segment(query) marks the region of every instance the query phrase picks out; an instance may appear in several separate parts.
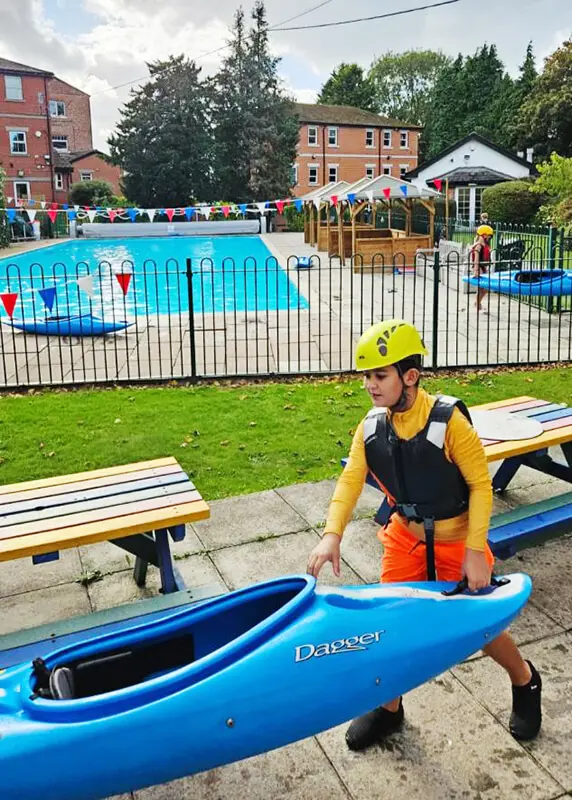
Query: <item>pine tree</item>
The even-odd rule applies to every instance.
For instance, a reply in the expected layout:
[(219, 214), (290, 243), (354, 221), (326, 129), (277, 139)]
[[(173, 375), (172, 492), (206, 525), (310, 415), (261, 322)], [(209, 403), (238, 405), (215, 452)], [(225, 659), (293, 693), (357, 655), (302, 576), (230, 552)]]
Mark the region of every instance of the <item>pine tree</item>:
[(373, 85), (369, 78), (364, 76), (363, 70), (358, 64), (351, 64), (341, 63), (333, 72), (323, 86), (317, 100), (318, 104), (346, 105), (374, 112), (376, 106)]

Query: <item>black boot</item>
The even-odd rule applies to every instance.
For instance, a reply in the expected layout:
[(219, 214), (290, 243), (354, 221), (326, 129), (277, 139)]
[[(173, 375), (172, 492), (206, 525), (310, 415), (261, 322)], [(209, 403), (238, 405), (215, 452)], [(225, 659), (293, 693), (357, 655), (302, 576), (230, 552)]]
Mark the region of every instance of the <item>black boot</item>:
[(540, 730), (542, 718), (541, 707), (541, 696), (542, 682), (539, 674), (531, 662), (527, 661), (532, 673), (531, 681), (523, 686), (512, 686), (513, 701), (509, 727), (512, 735), (515, 739), (524, 741), (534, 739)]
[(392, 712), (382, 707), (377, 708), (355, 719), (351, 724), (346, 733), (346, 743), (351, 750), (358, 751), (365, 749), (386, 736), (398, 730), (402, 725), (404, 718), (404, 712), (401, 697), (398, 711)]

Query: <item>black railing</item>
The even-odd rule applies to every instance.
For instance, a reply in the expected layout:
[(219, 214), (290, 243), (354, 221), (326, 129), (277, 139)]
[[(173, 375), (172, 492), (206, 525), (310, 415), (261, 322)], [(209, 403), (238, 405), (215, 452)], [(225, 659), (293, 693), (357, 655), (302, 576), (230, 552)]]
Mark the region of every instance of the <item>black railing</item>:
[[(572, 274), (553, 278), (549, 297), (530, 297), (535, 270), (547, 276), (549, 270), (572, 268), (572, 254), (562, 251), (522, 261), (524, 278), (511, 284), (513, 295), (489, 292), (479, 313), (475, 307), (476, 290), (464, 280), (470, 273), (466, 251), (418, 252), (413, 264), (401, 255), (388, 262), (381, 254), (369, 258), (323, 259), (312, 255), (309, 268), (292, 257), (282, 264), (272, 257), (261, 263), (250, 257), (239, 264), (229, 257), (218, 263), (210, 259), (179, 261), (171, 258), (161, 265), (152, 260), (68, 264), (60, 262), (47, 266), (37, 262), (26, 268), (0, 261), (0, 386), (7, 387), (249, 376), (340, 373), (352, 370), (355, 344), (364, 329), (381, 318), (404, 317), (418, 326), (430, 351), (428, 368), (488, 367), (497, 365), (568, 361), (572, 358), (572, 317), (570, 309)], [(491, 276), (510, 276), (513, 260), (493, 261)]]

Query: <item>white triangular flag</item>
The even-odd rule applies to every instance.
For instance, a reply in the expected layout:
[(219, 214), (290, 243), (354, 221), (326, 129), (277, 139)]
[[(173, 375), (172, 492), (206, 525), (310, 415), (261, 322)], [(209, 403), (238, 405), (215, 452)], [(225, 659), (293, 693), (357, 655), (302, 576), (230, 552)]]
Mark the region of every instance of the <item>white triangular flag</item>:
[(93, 284), (93, 275), (88, 275), (77, 279), (77, 283), (78, 287), (87, 293), (92, 298), (94, 293)]
[(94, 223), (93, 222), (98, 212), (94, 209), (89, 209), (88, 208), (87, 213), (90, 223)]
[(320, 208), (321, 201), (319, 198), (315, 198), (313, 201), (314, 206), (319, 210)]
[(42, 200), (41, 203), (41, 208), (44, 209), (45, 209), (46, 205), (46, 202)]
[(210, 218), (211, 211), (211, 207), (209, 206), (206, 206), (201, 208), (200, 210), (206, 220)]
[(36, 210), (26, 209), (28, 214), (29, 220), (32, 224), (34, 222), (36, 215)]
[(266, 202), (257, 202), (256, 205), (260, 213), (264, 213), (264, 212), (266, 209)]
[(153, 222), (156, 212), (156, 209), (146, 209), (146, 212), (149, 218), (150, 222)]
[(366, 196), (371, 204), (373, 202), (374, 194), (374, 193), (371, 189), (371, 191), (366, 191)]
[(79, 205), (75, 204), (74, 207), (74, 211), (75, 209), (76, 213), (79, 211), (80, 207)]

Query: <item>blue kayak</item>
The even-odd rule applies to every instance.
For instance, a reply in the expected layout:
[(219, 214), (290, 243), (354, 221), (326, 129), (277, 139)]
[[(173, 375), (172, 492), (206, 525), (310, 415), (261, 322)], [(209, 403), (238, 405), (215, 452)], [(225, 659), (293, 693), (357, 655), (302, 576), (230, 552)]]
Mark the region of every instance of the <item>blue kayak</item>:
[(0, 752), (2, 797), (20, 800), (89, 800), (124, 793), (203, 771), (283, 746), (338, 725), (424, 683), (474, 653), (501, 633), (521, 611), (532, 591), (529, 577), (514, 573), (505, 583), (476, 594), (443, 595), (455, 584), (427, 583), (318, 588), (311, 575), (289, 576), (258, 584), (190, 607), (166, 619), (144, 623), (91, 641), (61, 648), (40, 659), (10, 667), (0, 674)]
[(47, 317), (43, 319), (25, 320), (14, 320), (9, 323), (12, 327), (30, 333), (41, 335), (80, 336), (97, 336), (123, 330), (134, 323), (126, 320), (105, 320), (89, 313), (79, 315), (74, 315)]
[(486, 274), (479, 277), (469, 276), (462, 277), (464, 282), (490, 292), (529, 297), (554, 297), (572, 295), (572, 272), (560, 269), (550, 270), (531, 270), (523, 270)]

